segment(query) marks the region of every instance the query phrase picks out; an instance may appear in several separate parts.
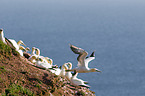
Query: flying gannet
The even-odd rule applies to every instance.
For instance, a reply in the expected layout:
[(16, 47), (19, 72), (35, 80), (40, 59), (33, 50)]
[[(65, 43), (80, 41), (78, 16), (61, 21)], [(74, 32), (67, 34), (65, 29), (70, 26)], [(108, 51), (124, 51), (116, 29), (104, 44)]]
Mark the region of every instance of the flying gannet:
[(82, 73), (95, 72), (101, 72), (101, 71), (95, 68), (90, 68), (88, 67), (88, 63), (94, 59), (95, 59), (94, 52), (92, 53), (90, 57), (86, 58), (86, 56), (89, 54), (84, 50), (82, 49), (70, 44), (70, 47), (72, 51), (76, 54), (79, 54), (78, 58), (77, 56), (78, 64), (77, 66), (79, 66), (73, 69), (69, 70), (66, 71), (72, 71), (76, 70), (78, 73)]

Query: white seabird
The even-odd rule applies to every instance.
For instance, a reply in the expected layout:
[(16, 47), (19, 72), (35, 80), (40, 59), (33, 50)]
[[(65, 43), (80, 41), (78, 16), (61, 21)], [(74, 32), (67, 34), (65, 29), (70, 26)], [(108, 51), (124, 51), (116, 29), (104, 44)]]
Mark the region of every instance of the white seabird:
[(23, 53), (21, 49), (20, 50), (21, 46), (20, 48), (21, 44), (25, 46), (27, 46), (22, 42), (24, 41), (20, 40), (17, 42), (13, 39), (8, 39), (12, 44), (15, 48), (16, 52), (17, 50), (22, 57), (23, 55)]
[(52, 65), (50, 61), (49, 63), (47, 59), (46, 58), (46, 57), (40, 55), (40, 50), (37, 48), (35, 48), (36, 52), (36, 59), (37, 57), (36, 61), (36, 65), (40, 67), (47, 68), (45, 69), (52, 68)]
[(85, 85), (88, 84), (87, 82), (82, 80), (83, 79), (79, 79), (77, 78), (78, 72), (77, 73), (75, 69), (74, 72), (74, 74), (71, 78), (71, 83), (76, 86), (81, 86), (89, 88), (91, 86)]
[(0, 39), (3, 43), (7, 44), (5, 40), (4, 33), (3, 34), (3, 29), (0, 29)]
[(35, 52), (36, 50), (35, 49), (37, 48), (33, 47), (32, 46), (32, 50), (31, 55), (28, 59), (30, 62), (35, 64), (36, 62), (36, 58), (38, 57)]
[[(66, 79), (70, 81), (72, 76), (72, 73), (69, 71), (70, 72), (66, 72), (65, 77), (68, 78)], [(68, 65), (67, 70), (70, 70), (72, 69), (72, 63), (68, 62), (67, 65)]]
[(67, 65), (66, 67), (67, 63), (64, 63), (61, 68), (49, 68), (50, 71), (56, 75), (60, 76), (65, 77), (66, 72), (64, 71), (67, 70)]
[(36, 66), (47, 69), (52, 67), (49, 63), (45, 62), (44, 62), (42, 58), (37, 57), (36, 61), (35, 65), (36, 63)]
[(72, 51), (76, 54), (79, 54), (78, 58), (77, 56), (78, 64), (77, 66), (79, 66), (73, 69), (67, 71), (72, 71), (76, 70), (78, 73), (82, 73), (95, 72), (101, 72), (101, 71), (95, 68), (90, 68), (88, 67), (88, 63), (94, 59), (95, 59), (94, 52), (92, 53), (90, 57), (86, 58), (86, 56), (89, 54), (84, 50), (82, 49), (70, 44), (70, 47)]
[(36, 55), (43, 60), (43, 62), (50, 64), (52, 68), (53, 60), (47, 57), (41, 56), (40, 53), (40, 49), (36, 48), (35, 47), (36, 53)]
[(15, 47), (16, 51), (18, 51), (21, 45), (21, 44), (25, 46), (27, 46), (22, 42), (24, 41), (20, 40), (17, 42), (13, 39), (8, 39), (13, 45)]

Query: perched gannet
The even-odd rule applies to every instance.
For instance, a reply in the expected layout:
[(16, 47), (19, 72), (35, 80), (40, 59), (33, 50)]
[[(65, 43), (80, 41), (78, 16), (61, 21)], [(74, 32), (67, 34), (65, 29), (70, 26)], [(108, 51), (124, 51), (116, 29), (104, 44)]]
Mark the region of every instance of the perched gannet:
[(53, 64), (53, 60), (48, 57), (45, 57), (45, 58), (49, 64), (50, 63), (52, 66)]
[(31, 55), (35, 55), (36, 54), (35, 51), (36, 48), (34, 47), (32, 47), (32, 50)]
[(44, 62), (42, 58), (37, 57), (36, 61), (35, 65), (36, 63), (36, 66), (47, 69), (52, 67), (49, 63), (45, 62)]
[[(70, 72), (66, 72), (65, 76), (70, 82), (72, 75), (72, 73), (69, 71)], [(72, 63), (68, 62), (67, 64), (68, 66), (67, 70), (71, 70), (72, 68)]]
[(29, 57), (29, 60), (30, 62), (35, 64), (36, 63), (36, 59), (37, 59), (35, 55), (33, 55), (33, 57), (32, 55), (30, 59)]
[(95, 68), (90, 68), (88, 67), (88, 63), (94, 59), (95, 59), (94, 52), (92, 53), (90, 57), (86, 58), (86, 56), (89, 54), (84, 50), (82, 49), (70, 44), (70, 47), (72, 51), (76, 54), (79, 54), (78, 58), (77, 56), (78, 64), (77, 66), (79, 66), (71, 70), (67, 70), (70, 71), (74, 71), (75, 69), (78, 73), (82, 73), (95, 72), (101, 72), (101, 71)]
[(67, 65), (66, 67), (67, 63), (65, 63), (59, 68), (49, 68), (50, 71), (55, 74), (59, 76), (65, 77), (66, 72), (64, 71), (67, 70)]
[(18, 51), (21, 56), (23, 56), (23, 51), (26, 51), (25, 47), (21, 46), (20, 46)]
[(12, 44), (15, 48), (17, 52), (18, 51), (22, 57), (23, 55), (23, 54), (20, 48), (21, 44), (25, 46), (27, 46), (22, 42), (24, 41), (20, 40), (17, 42), (13, 39), (8, 39)]
[(77, 86), (81, 86), (89, 88), (91, 86), (85, 85), (88, 84), (87, 82), (82, 80), (83, 79), (79, 79), (77, 78), (78, 72), (77, 73), (75, 69), (74, 71), (74, 75), (70, 78), (72, 79), (70, 80), (73, 85)]
[(25, 46), (27, 46), (22, 42), (24, 41), (20, 40), (17, 42), (13, 39), (8, 39), (13, 45), (15, 47), (16, 51), (18, 51), (21, 45), (21, 44)]
[(28, 58), (32, 55), (31, 54), (27, 52), (30, 51), (31, 51), (29, 47), (26, 47), (26, 48), (22, 46), (20, 46), (19, 50), (20, 48), (23, 52), (23, 56), (28, 59), (30, 59)]
[(3, 43), (7, 44), (5, 40), (4, 33), (3, 34), (3, 29), (0, 29), (0, 39)]
[(66, 72), (64, 71), (67, 70), (67, 65), (66, 67), (67, 63), (64, 63), (62, 66), (61, 71), (59, 75), (60, 76), (65, 77)]
[(41, 56), (40, 53), (40, 49), (36, 48), (35, 47), (36, 53), (36, 55), (43, 60), (43, 63), (47, 63), (52, 67), (53, 60), (47, 57)]
[[(35, 58), (39, 57), (36, 55), (35, 50), (36, 48), (35, 47), (32, 47), (32, 52), (31, 52), (31, 56), (28, 59), (32, 63), (34, 63), (35, 64), (36, 63), (36, 59)], [(36, 57), (34, 58), (34, 57)], [(32, 57), (33, 57), (33, 58)]]

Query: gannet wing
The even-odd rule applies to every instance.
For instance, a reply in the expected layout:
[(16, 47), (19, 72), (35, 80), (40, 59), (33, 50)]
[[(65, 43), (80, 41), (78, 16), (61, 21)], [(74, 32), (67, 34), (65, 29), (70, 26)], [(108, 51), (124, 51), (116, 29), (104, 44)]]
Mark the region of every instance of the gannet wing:
[(79, 55), (77, 58), (78, 62), (78, 66), (85, 66), (85, 59), (88, 54), (84, 49), (80, 48), (70, 44), (70, 47), (72, 51), (76, 54), (80, 54)]
[(17, 50), (19, 50), (19, 47), (16, 41), (12, 39), (8, 39), (12, 44), (15, 48)]
[(91, 55), (89, 55), (91, 56), (85, 59), (85, 63), (89, 63), (91, 61), (95, 59), (95, 53), (94, 55), (95, 51), (93, 51)]
[(84, 50), (73, 45), (69, 44), (72, 51), (76, 54), (81, 54), (85, 51)]
[(16, 49), (15, 48), (10, 40), (5, 37), (5, 40), (8, 46), (9, 45), (12, 49)]
[(85, 50), (82, 54), (79, 54), (78, 58), (77, 56), (78, 64), (77, 66), (85, 66), (85, 59), (88, 54)]

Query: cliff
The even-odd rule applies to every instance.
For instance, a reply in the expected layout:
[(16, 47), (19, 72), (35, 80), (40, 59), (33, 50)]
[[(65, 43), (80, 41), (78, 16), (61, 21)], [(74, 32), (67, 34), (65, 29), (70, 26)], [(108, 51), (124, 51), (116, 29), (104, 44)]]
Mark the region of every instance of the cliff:
[(35, 66), (25, 58), (20, 56), (16, 51), (12, 49), (8, 46), (2, 43), (4, 42), (0, 41), (0, 96), (2, 95), (3, 96), (37, 96), (37, 95), (42, 96), (63, 96), (61, 95), (70, 96), (94, 96), (94, 92), (93, 92), (88, 89), (84, 87), (77, 86), (73, 86), (66, 78), (63, 78), (54, 74), (53, 74), (47, 70), (41, 69)]

